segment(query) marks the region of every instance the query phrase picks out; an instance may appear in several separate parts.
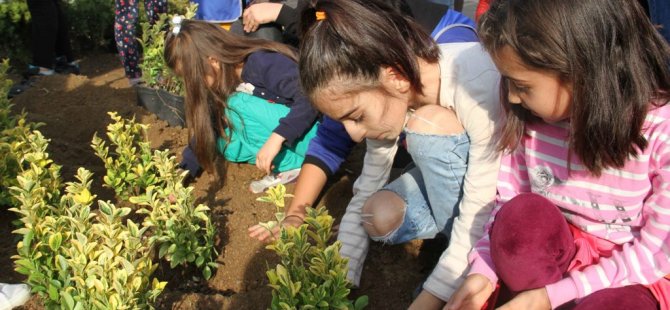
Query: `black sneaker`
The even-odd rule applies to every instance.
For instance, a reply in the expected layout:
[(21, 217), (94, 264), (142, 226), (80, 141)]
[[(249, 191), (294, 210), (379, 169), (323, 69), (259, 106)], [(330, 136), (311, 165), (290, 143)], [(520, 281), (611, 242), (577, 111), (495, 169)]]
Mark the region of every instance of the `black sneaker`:
[(20, 82), (13, 85), (9, 90), (7, 96), (8, 99), (10, 99), (25, 92), (28, 88), (32, 86), (34, 80), (29, 78), (30, 79), (24, 79)]

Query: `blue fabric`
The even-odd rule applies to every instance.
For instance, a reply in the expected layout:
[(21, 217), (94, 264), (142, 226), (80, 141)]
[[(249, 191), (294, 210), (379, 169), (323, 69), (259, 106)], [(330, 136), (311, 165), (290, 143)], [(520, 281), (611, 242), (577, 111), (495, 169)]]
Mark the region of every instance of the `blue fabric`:
[[(435, 27), (431, 35), (437, 43), (471, 42), (477, 42), (478, 38), (475, 31), (476, 25), (470, 18), (456, 11), (449, 9)], [(462, 26), (458, 26), (441, 33), (440, 32), (443, 28), (456, 24), (469, 26), (473, 28)]]
[(317, 118), (318, 114), (302, 91), (300, 86), (298, 64), (287, 56), (276, 52), (261, 51), (250, 54), (245, 62), (241, 75), (242, 80), (254, 86), (253, 95), (274, 102), (281, 103), (290, 107), (290, 112), (279, 121), (279, 125), (273, 131), (285, 138), (285, 145), (290, 146), (294, 144), (296, 139), (304, 135), (312, 126)]
[(182, 159), (178, 166), (178, 167), (187, 171), (192, 178), (196, 178), (202, 173), (202, 169), (198, 161), (194, 152), (189, 143), (182, 152)]
[(670, 0), (648, 0), (651, 21), (655, 24), (659, 24), (663, 26), (659, 31), (665, 38), (670, 43)]
[(322, 168), (329, 175), (335, 173), (348, 155), (355, 144), (346, 131), (342, 123), (336, 121), (324, 115), (322, 122), (318, 127), (316, 135), (311, 141), (306, 154), (306, 161), (314, 164)]
[(194, 19), (196, 19), (213, 22), (223, 23), (232, 22), (238, 19), (242, 14), (242, 4), (241, 0), (190, 0), (193, 2), (198, 4), (198, 8)]
[(454, 135), (427, 135), (406, 131), (407, 146), (416, 166), (382, 189), (391, 191), (399, 195), (405, 202), (405, 213), (403, 222), (399, 228), (384, 236), (371, 238), (376, 241), (392, 244), (398, 244), (411, 240), (432, 238), (440, 232), (449, 237), (454, 218), (458, 215), (458, 206), (463, 194), (463, 182), (467, 167), (470, 141), (466, 133)]

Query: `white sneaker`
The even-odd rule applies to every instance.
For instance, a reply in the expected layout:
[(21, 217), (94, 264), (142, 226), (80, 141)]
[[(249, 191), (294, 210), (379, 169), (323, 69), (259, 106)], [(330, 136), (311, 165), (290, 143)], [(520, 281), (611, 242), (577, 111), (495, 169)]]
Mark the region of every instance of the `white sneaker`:
[(300, 172), (300, 169), (296, 169), (283, 172), (276, 175), (268, 175), (259, 180), (252, 181), (249, 188), (252, 192), (256, 194), (264, 192), (267, 188), (275, 186), (281, 184), (287, 184), (295, 181), (298, 176)]
[(9, 310), (16, 307), (20, 306), (27, 302), (30, 297), (30, 289), (28, 285), (24, 284), (6, 284), (0, 283), (0, 310)]
[(281, 183), (281, 180), (273, 175), (267, 175), (261, 179), (257, 180), (251, 182), (249, 188), (250, 189), (252, 193), (256, 194), (261, 193), (265, 191), (265, 189), (270, 187), (275, 186)]
[(281, 184), (287, 184), (292, 182), (296, 180), (300, 173), (301, 169), (299, 168), (279, 173), (277, 176), (281, 181)]

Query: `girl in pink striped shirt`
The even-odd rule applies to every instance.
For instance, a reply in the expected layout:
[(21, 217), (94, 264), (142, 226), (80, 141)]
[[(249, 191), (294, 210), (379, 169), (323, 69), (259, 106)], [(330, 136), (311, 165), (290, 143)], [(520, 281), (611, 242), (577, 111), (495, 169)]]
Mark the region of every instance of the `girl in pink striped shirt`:
[(497, 283), (501, 283), (497, 302), (501, 309), (545, 309), (559, 307), (573, 309), (668, 309), (670, 302), (670, 205), (670, 104), (670, 48), (646, 17), (637, 0), (496, 0), (480, 22), (479, 35), (503, 77), (503, 105), (508, 114), (498, 148), (507, 152), (500, 166), (497, 202), (485, 235), (470, 254), (470, 274), (446, 305), (448, 309), (480, 309), (491, 297)]

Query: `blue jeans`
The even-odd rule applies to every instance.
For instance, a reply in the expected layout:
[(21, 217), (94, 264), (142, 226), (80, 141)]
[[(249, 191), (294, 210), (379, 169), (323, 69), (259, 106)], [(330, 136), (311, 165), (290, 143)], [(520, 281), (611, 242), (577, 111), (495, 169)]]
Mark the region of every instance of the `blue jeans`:
[(458, 214), (458, 207), (463, 195), (463, 181), (467, 168), (467, 162), (470, 145), (470, 140), (466, 133), (451, 135), (432, 135), (416, 133), (406, 130), (407, 148), (416, 166), (382, 189), (394, 192), (405, 201), (405, 212), (402, 224), (395, 230), (384, 236), (376, 237), (371, 237), (373, 240), (391, 244), (397, 244), (416, 239), (425, 239), (432, 238), (439, 233), (449, 236), (454, 219)]

